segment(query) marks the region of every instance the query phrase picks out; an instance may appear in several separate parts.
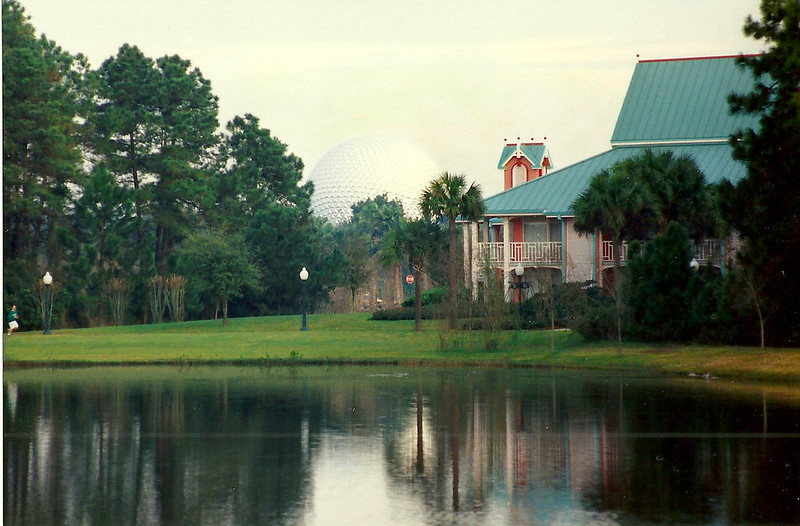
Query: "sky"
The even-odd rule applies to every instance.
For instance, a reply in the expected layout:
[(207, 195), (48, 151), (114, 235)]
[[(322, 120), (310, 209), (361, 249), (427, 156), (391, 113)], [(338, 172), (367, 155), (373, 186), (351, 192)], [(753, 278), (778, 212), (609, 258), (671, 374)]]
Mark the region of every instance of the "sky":
[(125, 43), (138, 46), (149, 58), (178, 54), (200, 70), (219, 99), (221, 127), (236, 115), (252, 114), (305, 163), (306, 176), (325, 153), (348, 139), (369, 134), (396, 134), (427, 152), (442, 171), (465, 174), (468, 180), (480, 183), (486, 196), (502, 191), (502, 175), (496, 168), (505, 139), (544, 140), (556, 170), (606, 150), (637, 59), (730, 55), (763, 51), (764, 43), (744, 36), (741, 29), (748, 14), (759, 18), (759, 0), (507, 0), (503, 2), (432, 0), (226, 0), (20, 0), (36, 30), (71, 53), (84, 53), (96, 69)]

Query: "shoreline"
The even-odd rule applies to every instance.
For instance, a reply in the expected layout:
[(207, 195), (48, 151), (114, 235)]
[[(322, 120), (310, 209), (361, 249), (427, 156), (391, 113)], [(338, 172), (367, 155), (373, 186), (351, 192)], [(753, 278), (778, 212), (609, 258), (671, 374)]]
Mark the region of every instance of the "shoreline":
[(228, 367), (262, 368), (303, 367), (365, 367), (374, 366), (427, 368), (525, 369), (603, 373), (611, 375), (627, 375), (641, 377), (663, 377), (695, 379), (705, 381), (740, 381), (766, 383), (778, 385), (800, 383), (800, 376), (789, 372), (768, 374), (761, 371), (751, 369), (734, 372), (717, 373), (710, 371), (686, 371), (650, 366), (634, 368), (630, 367), (565, 365), (557, 363), (502, 363), (471, 360), (413, 360), (391, 359), (313, 360), (276, 358), (263, 360), (244, 359), (240, 360), (219, 359), (203, 360), (99, 361), (78, 360), (68, 361), (41, 360), (31, 361), (3, 361), (3, 368), (10, 371), (40, 369), (56, 369), (135, 368), (183, 368)]
[(309, 315), (309, 330), (300, 332), (300, 316), (279, 316), (256, 318), (235, 318), (224, 328), (219, 320), (81, 329), (63, 329), (46, 336), (30, 331), (3, 338), (3, 367), (7, 369), (154, 366), (192, 367), (199, 366), (251, 366), (256, 367), (373, 365), (435, 367), (528, 368), (599, 371), (614, 374), (731, 379), (776, 383), (800, 383), (800, 349), (737, 347), (666, 343), (624, 342), (622, 352), (611, 342), (588, 342), (570, 331), (501, 331), (494, 333), (471, 331), (447, 332), (437, 320), (425, 321), (421, 334), (413, 332), (413, 321), (371, 321), (366, 313)]

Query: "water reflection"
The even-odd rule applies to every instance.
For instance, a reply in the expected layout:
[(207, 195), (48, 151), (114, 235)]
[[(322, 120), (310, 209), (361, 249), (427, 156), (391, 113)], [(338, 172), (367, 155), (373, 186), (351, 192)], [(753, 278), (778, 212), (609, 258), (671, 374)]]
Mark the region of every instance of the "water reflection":
[(800, 392), (784, 394), (696, 380), (666, 381), (540, 371), (305, 367), (301, 368), (143, 368), (5, 371), (4, 385), (4, 519), (6, 524), (480, 524), (799, 523), (800, 515)]

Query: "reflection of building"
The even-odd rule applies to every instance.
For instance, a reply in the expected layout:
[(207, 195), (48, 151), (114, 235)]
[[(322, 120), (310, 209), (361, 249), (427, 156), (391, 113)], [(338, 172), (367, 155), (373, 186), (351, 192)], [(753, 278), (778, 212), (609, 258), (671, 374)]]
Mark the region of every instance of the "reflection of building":
[[(487, 264), (501, 274), (507, 286), (513, 281), (512, 270), (521, 264), (525, 271), (523, 280), (533, 282), (551, 279), (576, 282), (592, 280), (602, 284), (605, 271), (613, 265), (612, 243), (599, 232), (591, 236), (579, 236), (575, 230), (572, 203), (586, 189), (593, 175), (649, 148), (656, 152), (672, 150), (676, 156), (687, 155), (694, 159), (710, 184), (726, 179), (736, 182), (746, 175), (745, 165), (733, 159), (728, 137), (738, 129), (757, 127), (757, 119), (749, 115), (730, 115), (726, 98), (731, 92), (745, 93), (752, 90), (753, 80), (747, 70), (737, 67), (735, 57), (710, 57), (689, 59), (643, 60), (637, 64), (612, 136), (610, 150), (565, 168), (547, 173), (551, 166), (545, 143), (518, 141), (504, 145), (498, 168), (503, 170), (504, 191), (486, 199), (487, 210), (484, 220), (464, 229), (465, 246), (476, 246), (472, 268), (475, 281), (479, 276), (479, 269)], [(722, 242), (710, 240), (696, 248), (696, 259), (724, 268), (726, 246)]]
[[(599, 419), (583, 398), (568, 396), (561, 381), (532, 382), (524, 395), (512, 388), (483, 390), (476, 379), (475, 390), (469, 393), (454, 392), (451, 385), (423, 396), (421, 390), (417, 393), (416, 420), (409, 415), (397, 421), (405, 427), (391, 450), (398, 458), (390, 463), (400, 469), (393, 475), (401, 487), (414, 488), (414, 494), (426, 496), (426, 506), (434, 502), (440, 514), (455, 511), (465, 524), (471, 516), (493, 517), (491, 523), (512, 524), (530, 524), (559, 522), (555, 517), (563, 517), (562, 523), (571, 523), (563, 514), (585, 507), (581, 499), (618, 492), (622, 494), (620, 424), (615, 391), (592, 391), (606, 414)], [(412, 412), (411, 404), (406, 403), (407, 411)]]

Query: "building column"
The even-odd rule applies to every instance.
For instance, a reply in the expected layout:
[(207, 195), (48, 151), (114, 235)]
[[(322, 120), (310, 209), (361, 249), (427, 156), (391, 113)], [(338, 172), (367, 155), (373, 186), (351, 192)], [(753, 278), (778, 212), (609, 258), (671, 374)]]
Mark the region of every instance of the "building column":
[(480, 256), (479, 243), (479, 236), (478, 232), (479, 226), (479, 222), (470, 222), (470, 230), (472, 253), (470, 264), (472, 295), (473, 299), (477, 299), (478, 285), (478, 280), (480, 269), (482, 264)]
[(593, 232), (591, 237), (592, 241), (592, 261), (591, 274), (592, 280), (595, 284), (599, 283), (597, 272), (598, 265), (597, 256), (597, 237), (596, 232)]
[(476, 288), (478, 276), (478, 267), (476, 263), (479, 251), (478, 242), (478, 222), (470, 221), (472, 222), (462, 224), (462, 236), (464, 256), (464, 277), (473, 297), (476, 297)]
[(562, 246), (561, 263), (561, 271), (562, 283), (565, 283), (567, 280), (567, 269), (566, 265), (567, 259), (567, 236), (566, 221), (559, 214), (558, 219), (561, 224), (561, 242)]
[(503, 279), (504, 293), (507, 301), (511, 301), (510, 286), (512, 282), (511, 270), (510, 245), (511, 230), (510, 225), (510, 220), (507, 216), (502, 218), (503, 234)]
[(470, 235), (471, 223), (461, 223), (462, 227), (463, 265), (463, 270), (462, 275), (468, 287), (471, 279), (472, 253), (472, 246), (470, 243), (471, 239)]

